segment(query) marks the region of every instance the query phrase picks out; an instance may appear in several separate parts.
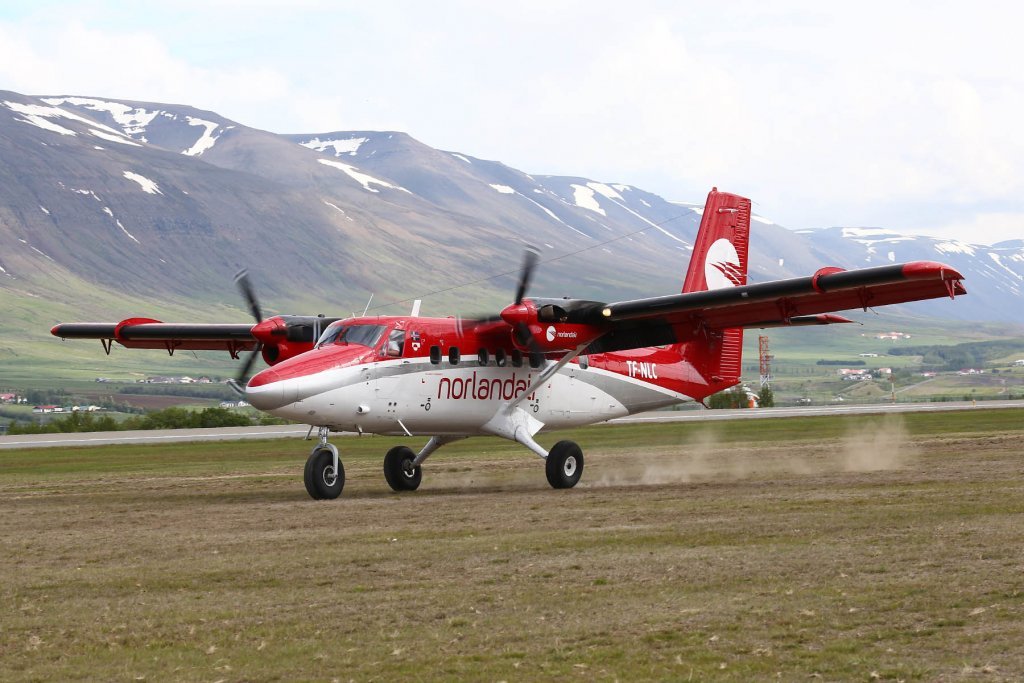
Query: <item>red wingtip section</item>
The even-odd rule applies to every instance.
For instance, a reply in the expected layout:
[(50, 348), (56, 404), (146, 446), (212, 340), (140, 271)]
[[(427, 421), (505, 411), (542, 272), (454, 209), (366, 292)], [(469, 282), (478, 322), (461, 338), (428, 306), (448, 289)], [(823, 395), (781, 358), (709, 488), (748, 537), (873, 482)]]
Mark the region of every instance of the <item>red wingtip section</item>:
[(903, 268), (903, 274), (908, 279), (931, 279), (937, 276), (941, 279), (946, 280), (962, 280), (963, 276), (956, 270), (950, 266), (939, 262), (929, 261), (918, 261), (905, 264)]

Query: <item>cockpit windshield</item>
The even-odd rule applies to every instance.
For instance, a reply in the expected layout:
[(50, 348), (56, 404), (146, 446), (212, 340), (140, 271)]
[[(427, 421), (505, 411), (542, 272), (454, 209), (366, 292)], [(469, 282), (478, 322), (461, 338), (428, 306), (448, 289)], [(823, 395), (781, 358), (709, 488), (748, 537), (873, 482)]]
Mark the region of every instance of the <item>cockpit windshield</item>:
[(316, 344), (316, 348), (331, 344), (352, 344), (373, 347), (379, 342), (385, 329), (385, 325), (346, 325), (339, 321), (331, 325), (325, 330)]

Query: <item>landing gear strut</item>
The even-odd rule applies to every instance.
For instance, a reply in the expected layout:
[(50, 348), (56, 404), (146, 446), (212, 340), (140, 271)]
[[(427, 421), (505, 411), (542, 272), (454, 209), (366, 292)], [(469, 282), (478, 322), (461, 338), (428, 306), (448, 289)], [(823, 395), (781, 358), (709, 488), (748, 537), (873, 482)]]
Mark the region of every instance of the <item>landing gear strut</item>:
[(307, 460), (304, 471), (304, 483), (307, 491), (314, 500), (335, 499), (342, 493), (345, 481), (345, 472), (336, 447), (326, 441), (330, 430), (322, 426), (319, 430), (320, 443), (315, 447)]

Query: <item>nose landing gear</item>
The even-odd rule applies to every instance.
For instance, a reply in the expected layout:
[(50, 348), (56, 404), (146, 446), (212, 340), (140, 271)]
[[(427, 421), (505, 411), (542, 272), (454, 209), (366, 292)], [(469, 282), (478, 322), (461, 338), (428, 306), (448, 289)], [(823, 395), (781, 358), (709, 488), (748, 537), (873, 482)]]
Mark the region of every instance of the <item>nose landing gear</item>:
[(305, 487), (310, 496), (316, 500), (335, 499), (341, 495), (345, 482), (345, 472), (336, 447), (326, 441), (329, 433), (329, 428), (321, 427), (319, 431), (320, 443), (315, 447), (307, 460), (304, 471), (304, 481)]

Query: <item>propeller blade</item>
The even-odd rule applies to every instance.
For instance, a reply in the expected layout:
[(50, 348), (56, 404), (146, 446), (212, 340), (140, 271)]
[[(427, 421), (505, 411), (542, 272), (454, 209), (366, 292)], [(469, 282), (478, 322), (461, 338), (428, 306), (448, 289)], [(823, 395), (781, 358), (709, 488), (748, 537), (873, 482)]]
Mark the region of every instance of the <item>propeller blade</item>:
[(241, 395), (245, 395), (245, 387), (248, 383), (250, 372), (263, 346), (258, 343), (246, 358), (236, 378), (228, 380), (229, 386), (235, 391)]
[(538, 260), (539, 254), (538, 250), (531, 246), (524, 251), (524, 259), (519, 281), (514, 302), (517, 305), (521, 303), (524, 297), (532, 279), (534, 270)]
[(258, 302), (254, 289), (249, 278), (247, 270), (243, 269), (236, 274), (235, 281), (249, 307), (251, 313), (257, 323), (262, 322), (263, 318), (261, 309)]

